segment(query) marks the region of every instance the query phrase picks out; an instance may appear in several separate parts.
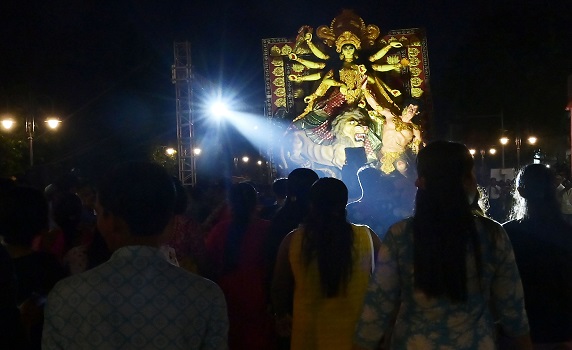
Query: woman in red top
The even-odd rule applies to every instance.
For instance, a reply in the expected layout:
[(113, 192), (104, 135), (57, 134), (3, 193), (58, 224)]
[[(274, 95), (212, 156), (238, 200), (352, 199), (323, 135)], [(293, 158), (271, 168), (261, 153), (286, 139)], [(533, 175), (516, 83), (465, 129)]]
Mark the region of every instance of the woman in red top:
[(268, 268), (263, 255), (263, 245), (270, 222), (256, 217), (257, 195), (256, 190), (246, 182), (232, 185), (229, 194), (229, 203), (232, 215), (230, 220), (221, 221), (211, 230), (206, 239), (207, 252), (211, 265), (215, 272), (214, 279), (224, 292), (227, 303), (229, 318), (229, 348), (233, 350), (240, 349), (272, 349), (276, 347), (273, 319), (268, 311), (269, 297), (264, 283), (267, 277)]

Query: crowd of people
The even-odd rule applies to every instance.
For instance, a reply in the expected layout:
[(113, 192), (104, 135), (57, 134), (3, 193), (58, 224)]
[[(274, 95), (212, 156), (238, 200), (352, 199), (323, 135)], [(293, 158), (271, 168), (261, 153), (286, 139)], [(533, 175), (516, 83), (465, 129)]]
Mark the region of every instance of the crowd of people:
[[(13, 349), (357, 349), (572, 349), (572, 211), (566, 213), (570, 192), (565, 176), (537, 163), (522, 168), (510, 192), (493, 180), (481, 191), (474, 175), (473, 159), (465, 145), (436, 140), (418, 151), (416, 178), (392, 177), (373, 167), (362, 167), (357, 174), (361, 195), (353, 201), (345, 183), (303, 167), (294, 170), (285, 178), (275, 179), (272, 201), (261, 202), (260, 188), (253, 183), (225, 181), (208, 188), (186, 188), (156, 163), (130, 162), (115, 166), (96, 184), (66, 175), (43, 190), (3, 180), (0, 189), (0, 290), (2, 294), (0, 348)], [(512, 199), (499, 206), (503, 193)], [(484, 209), (476, 204), (489, 203)]]

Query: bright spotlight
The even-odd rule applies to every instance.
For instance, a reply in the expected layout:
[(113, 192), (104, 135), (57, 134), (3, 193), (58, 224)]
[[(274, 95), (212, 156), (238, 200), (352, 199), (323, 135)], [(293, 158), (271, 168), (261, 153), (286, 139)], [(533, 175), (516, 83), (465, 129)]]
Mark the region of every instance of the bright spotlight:
[(475, 149), (470, 149), (469, 151), (471, 155), (475, 155), (476, 151)]
[(536, 144), (537, 140), (537, 138), (533, 136), (529, 137), (528, 140), (529, 144), (533, 145)]
[(503, 137), (498, 141), (500, 141), (502, 145), (506, 145), (508, 143), (509, 139), (507, 137)]
[(199, 155), (200, 155), (202, 150), (199, 148), (194, 148), (193, 151), (194, 154), (198, 156)]
[(492, 155), (496, 154), (497, 150), (495, 148), (491, 148), (489, 151), (490, 154)]
[(172, 156), (175, 154), (176, 154), (176, 150), (174, 148), (170, 147), (166, 149), (165, 152), (167, 155)]
[(262, 165), (262, 161), (260, 160), (258, 160), (257, 163), (258, 165)]
[(249, 161), (249, 157), (245, 156), (243, 158), (242, 156), (242, 160), (245, 164), (246, 163)]
[(210, 109), (214, 116), (219, 117), (223, 117), (227, 115), (229, 111), (228, 108), (225, 103), (221, 101), (218, 101), (213, 103)]

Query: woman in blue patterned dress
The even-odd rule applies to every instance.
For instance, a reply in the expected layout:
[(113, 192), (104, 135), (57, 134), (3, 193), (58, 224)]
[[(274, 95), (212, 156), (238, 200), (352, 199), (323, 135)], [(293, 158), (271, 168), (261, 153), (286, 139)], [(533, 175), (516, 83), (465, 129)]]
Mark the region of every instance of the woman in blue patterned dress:
[(524, 306), (522, 286), (509, 239), (499, 224), (484, 217), (472, 214), (471, 205), (477, 193), (476, 180), (473, 171), (473, 159), (466, 147), (458, 143), (435, 141), (419, 152), (417, 165), (418, 175), (415, 215), (391, 227), (385, 236), (378, 255), (376, 270), (370, 282), (354, 338), (354, 349), (378, 349), (382, 342), (392, 349), (496, 349), (499, 331), (514, 342), (515, 348), (530, 349), (529, 326)]

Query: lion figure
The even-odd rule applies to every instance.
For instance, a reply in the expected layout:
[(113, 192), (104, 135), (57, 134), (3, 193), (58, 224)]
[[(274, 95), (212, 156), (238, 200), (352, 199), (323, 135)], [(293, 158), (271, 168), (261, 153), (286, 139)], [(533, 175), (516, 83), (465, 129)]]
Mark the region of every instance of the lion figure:
[(301, 167), (312, 168), (316, 170), (321, 170), (332, 176), (338, 174), (346, 162), (346, 156), (345, 149), (348, 147), (364, 147), (368, 131), (368, 118), (358, 109), (352, 109), (341, 114), (334, 119), (331, 123), (331, 130), (321, 132), (327, 135), (322, 142), (314, 142), (308, 135), (316, 130), (303, 130), (295, 129), (289, 132), (290, 142), (286, 143), (291, 147), (284, 155), (287, 161), (291, 162), (297, 167)]

